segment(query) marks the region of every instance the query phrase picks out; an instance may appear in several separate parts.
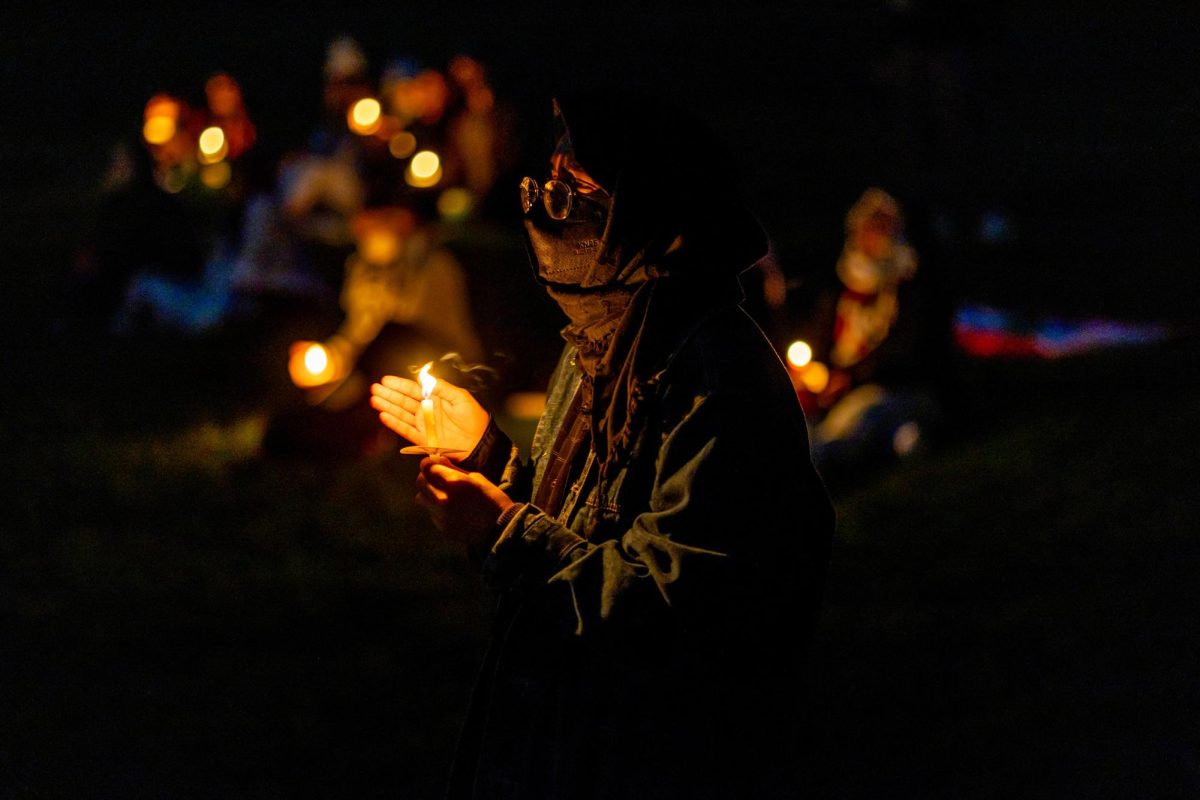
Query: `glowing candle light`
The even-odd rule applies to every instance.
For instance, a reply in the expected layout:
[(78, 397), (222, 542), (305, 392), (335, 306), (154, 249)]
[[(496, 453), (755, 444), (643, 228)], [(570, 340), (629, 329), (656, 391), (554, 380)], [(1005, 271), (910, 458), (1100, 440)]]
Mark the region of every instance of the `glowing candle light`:
[(180, 102), (168, 95), (160, 94), (153, 97), (147, 102), (144, 113), (144, 120), (143, 135), (148, 144), (155, 145), (165, 145), (176, 135), (181, 109)]
[(288, 364), (288, 370), (294, 384), (301, 388), (312, 388), (328, 384), (338, 376), (339, 359), (336, 353), (321, 343), (308, 341), (298, 341), (291, 345)]
[(212, 126), (205, 129), (198, 138), (198, 152), (200, 163), (209, 164), (214, 164), (224, 159), (228, 152), (228, 143), (223, 129), (217, 126)]
[(434, 410), (433, 400), (431, 396), (438, 380), (428, 373), (433, 363), (429, 362), (421, 368), (418, 375), (423, 397), (421, 404), (426, 436), (426, 446), (433, 448), (438, 448), (438, 435), (437, 422)]
[(830, 376), (829, 369), (823, 364), (819, 362), (812, 362), (801, 372), (801, 380), (806, 389), (813, 394), (819, 394), (825, 390), (829, 384)]
[(380, 128), (382, 121), (382, 107), (378, 100), (369, 97), (358, 100), (347, 113), (347, 123), (351, 130), (362, 135), (369, 135), (374, 133)]
[(442, 179), (442, 169), (439, 156), (435, 152), (428, 150), (424, 150), (415, 154), (405, 172), (405, 180), (409, 185), (419, 188), (427, 188), (435, 185)]
[(329, 361), (326, 349), (321, 345), (317, 343), (312, 343), (304, 352), (303, 356), (305, 368), (314, 376), (320, 376), (327, 368)]
[(162, 145), (168, 143), (176, 134), (176, 123), (173, 118), (165, 116), (152, 116), (145, 121), (143, 129), (143, 137), (150, 145)]
[(787, 359), (795, 368), (801, 368), (809, 364), (812, 359), (812, 351), (810, 346), (805, 342), (801, 340), (796, 340), (787, 348)]

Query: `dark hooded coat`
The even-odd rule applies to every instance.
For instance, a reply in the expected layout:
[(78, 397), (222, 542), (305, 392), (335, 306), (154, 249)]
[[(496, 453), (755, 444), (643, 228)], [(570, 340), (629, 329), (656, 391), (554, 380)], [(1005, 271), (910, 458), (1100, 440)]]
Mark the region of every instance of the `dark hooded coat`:
[[(568, 344), (554, 373), (528, 464), (494, 425), (465, 463), (493, 477), (518, 503), (503, 516), (495, 545), (480, 556), (484, 574), (499, 595), (493, 638), (478, 680), (451, 777), (450, 798), (663, 798), (794, 797), (802, 793), (798, 739), (803, 719), (804, 657), (820, 601), (833, 526), (832, 508), (809, 457), (805, 422), (789, 379), (772, 347), (742, 308), (736, 274), (763, 253), (763, 233), (730, 194), (696, 199), (697, 177), (713, 155), (706, 141), (703, 162), (675, 135), (676, 120), (646, 110), (625, 118), (637, 127), (607, 125), (608, 144), (619, 143), (618, 172), (602, 178), (615, 187), (607, 247), (623, 266), (636, 258), (649, 270), (589, 391), (596, 402), (580, 410), (581, 386), (587, 383)], [(590, 168), (604, 159), (578, 139), (582, 130), (605, 130), (605, 124), (580, 122), (568, 106), (582, 162)], [(648, 201), (653, 183), (672, 187), (667, 200), (692, 192), (669, 212)], [(563, 446), (572, 431), (583, 431), (578, 448)], [(628, 144), (637, 141), (649, 149), (632, 155)], [(561, 491), (548, 491), (547, 480), (561, 481)], [(553, 497), (546, 509), (533, 501)]]

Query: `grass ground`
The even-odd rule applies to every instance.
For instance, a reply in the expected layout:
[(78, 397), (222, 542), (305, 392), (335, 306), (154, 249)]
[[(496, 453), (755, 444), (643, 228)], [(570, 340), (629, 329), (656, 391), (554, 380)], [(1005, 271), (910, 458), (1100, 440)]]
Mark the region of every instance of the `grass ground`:
[[(11, 358), (6, 406), (9, 477), (1, 561), (4, 575), (0, 773), (5, 795), (21, 797), (334, 796), (436, 798), (485, 639), (489, 600), (456, 549), (439, 540), (410, 501), (412, 461), (390, 454), (364, 458), (268, 457), (257, 447), (269, 413), (296, 402), (278, 369), (292, 328), (286, 324), (198, 341), (63, 341), (30, 346)], [(1184, 342), (1154, 350), (1113, 353), (1058, 364), (1003, 362), (966, 364), (964, 407), (987, 413), (932, 453), (837, 490), (839, 533), (812, 669), (812, 783), (821, 797), (1185, 796), (1200, 788), (1197, 667), (1197, 501), (1192, 489), (1198, 449), (1196, 343)]]

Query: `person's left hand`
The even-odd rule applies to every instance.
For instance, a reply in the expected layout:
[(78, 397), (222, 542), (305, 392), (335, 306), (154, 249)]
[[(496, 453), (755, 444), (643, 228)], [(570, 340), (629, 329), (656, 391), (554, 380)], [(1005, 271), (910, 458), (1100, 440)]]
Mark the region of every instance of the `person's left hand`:
[(435, 456), (422, 459), (417, 480), (417, 502), (429, 512), (435, 526), (447, 537), (473, 547), (485, 547), (499, 517), (514, 501), (481, 473), (462, 470), (443, 458)]
[[(420, 384), (410, 379), (389, 375), (381, 378), (381, 382), (371, 385), (370, 405), (378, 412), (382, 423), (401, 436), (418, 445), (428, 445), (423, 416), (420, 412), (423, 394)], [(439, 443), (443, 446), (469, 453), (475, 448), (486, 430), (490, 416), (468, 391), (439, 379), (434, 386), (432, 395), (441, 401), (441, 413), (443, 421)]]

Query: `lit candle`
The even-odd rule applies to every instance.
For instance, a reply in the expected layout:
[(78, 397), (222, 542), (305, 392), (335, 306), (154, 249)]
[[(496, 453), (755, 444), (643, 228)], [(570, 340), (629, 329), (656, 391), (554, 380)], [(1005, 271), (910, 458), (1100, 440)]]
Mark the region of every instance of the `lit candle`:
[(434, 410), (433, 400), (431, 396), (437, 380), (428, 373), (433, 362), (429, 362), (421, 368), (418, 375), (422, 390), (423, 398), (421, 402), (421, 408), (424, 422), (426, 446), (432, 448), (438, 448), (438, 437), (437, 422)]

